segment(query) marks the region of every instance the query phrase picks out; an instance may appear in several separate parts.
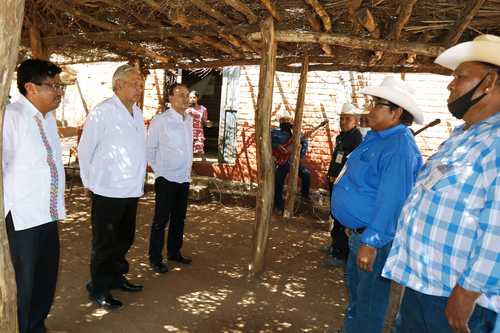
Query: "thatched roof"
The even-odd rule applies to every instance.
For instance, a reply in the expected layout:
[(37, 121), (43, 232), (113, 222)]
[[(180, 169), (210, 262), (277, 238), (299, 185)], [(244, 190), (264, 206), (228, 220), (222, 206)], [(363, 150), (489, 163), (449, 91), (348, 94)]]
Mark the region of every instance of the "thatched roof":
[(305, 54), (311, 55), (311, 69), (337, 69), (366, 71), (443, 72), (440, 68), (432, 64), (433, 58), (446, 47), (464, 40), (469, 40), (480, 33), (500, 34), (500, 0), (447, 0), (364, 0), (135, 0), (26, 0), (21, 52), (23, 56), (30, 56), (30, 48), (40, 35), (42, 44), (50, 53), (59, 55), (57, 60), (62, 63), (77, 63), (110, 60), (139, 60), (148, 68), (179, 68), (211, 67), (244, 64), (257, 64), (260, 58), (259, 25), (269, 14), (274, 16), (278, 40), (278, 66), (282, 69), (292, 63), (298, 63)]

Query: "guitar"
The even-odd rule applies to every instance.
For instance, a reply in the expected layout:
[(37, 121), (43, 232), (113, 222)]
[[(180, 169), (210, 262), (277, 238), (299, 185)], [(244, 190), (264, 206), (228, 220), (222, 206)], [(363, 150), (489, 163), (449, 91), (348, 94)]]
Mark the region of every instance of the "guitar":
[[(291, 156), (293, 152), (288, 149), (293, 143), (293, 135), (287, 141), (287, 142), (283, 144), (272, 150), (272, 156), (274, 157), (276, 166), (282, 166), (288, 161)], [(324, 120), (318, 125), (314, 127), (304, 135), (303, 134), (304, 138), (308, 138), (315, 132), (319, 129), (328, 124), (328, 120)]]

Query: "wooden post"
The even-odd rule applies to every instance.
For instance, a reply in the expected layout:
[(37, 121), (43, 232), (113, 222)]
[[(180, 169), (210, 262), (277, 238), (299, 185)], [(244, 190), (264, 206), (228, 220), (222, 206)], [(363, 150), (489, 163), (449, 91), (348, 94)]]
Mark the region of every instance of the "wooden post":
[(41, 33), (36, 24), (31, 24), (29, 31), (31, 49), (32, 53), (32, 58), (47, 60), (49, 59), (48, 53), (47, 50), (44, 45), (42, 40)]
[(268, 241), (269, 228), (274, 194), (275, 166), (272, 158), (271, 137), (271, 116), (273, 93), (274, 80), (276, 65), (277, 44), (275, 38), (273, 17), (268, 17), (264, 22), (261, 27), (263, 46), (260, 67), (257, 107), (255, 119), (256, 129), (256, 137), (258, 188), (256, 201), (256, 220), (253, 232), (253, 242), (252, 261), (249, 266), (250, 274), (252, 277), (264, 270), (264, 258)]
[(297, 99), (293, 130), (293, 153), (291, 157), (292, 164), (291, 165), (291, 169), (289, 177), (287, 194), (284, 212), (283, 216), (285, 219), (289, 219), (293, 217), (294, 206), (297, 189), (298, 172), (300, 161), (300, 154), (301, 146), (300, 142), (301, 130), (303, 114), (308, 72), (309, 64), (309, 57), (306, 55), (303, 61), (301, 74), (299, 81), (299, 87)]
[[(0, 2), (0, 116), (1, 124), (3, 124), (4, 111), (12, 80), (14, 70), (18, 55), (18, 50), (23, 19), (25, 0), (4, 0)], [(0, 212), (1, 216), (0, 235), (0, 332), (5, 333), (18, 333), (16, 288), (15, 275), (11, 261), (8, 239), (5, 226), (3, 200), (3, 178), (0, 172)], [(3, 132), (3, 126), (0, 126), (0, 143), (2, 142)], [(0, 144), (0, 152), (2, 148), (2, 144)], [(0, 166), (1, 164), (1, 153), (0, 155)]]

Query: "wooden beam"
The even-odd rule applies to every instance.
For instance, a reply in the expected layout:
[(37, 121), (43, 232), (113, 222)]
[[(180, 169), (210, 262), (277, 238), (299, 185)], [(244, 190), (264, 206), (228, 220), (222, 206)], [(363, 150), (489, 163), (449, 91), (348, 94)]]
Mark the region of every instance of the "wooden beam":
[[(321, 32), (321, 26), (318, 20), (316, 19), (315, 14), (311, 13), (308, 16), (307, 14), (307, 19), (313, 30), (313, 31), (317, 32)], [(321, 44), (321, 47), (325, 54), (330, 55), (334, 54), (333, 53), (331, 46), (326, 44)]]
[[(0, 114), (0, 124), (3, 124), (4, 112), (5, 107), (11, 85), (17, 59), (24, 12), (25, 0), (4, 0), (0, 2)], [(15, 274), (12, 263), (7, 232), (5, 223), (3, 177), (0, 172), (0, 211), (2, 223), (0, 223), (0, 323), (0, 332), (11, 333), (18, 333), (17, 303), (17, 292)], [(0, 149), (2, 149), (3, 143), (3, 126), (0, 126)]]
[(407, 0), (402, 2), (401, 1), (402, 5), (400, 12), (398, 16), (398, 20), (394, 26), (392, 31), (389, 36), (392, 39), (398, 41), (400, 37), (402, 30), (409, 20), (411, 16), (414, 7), (417, 1), (418, 0)]
[(32, 23), (29, 29), (30, 47), (31, 45), (32, 58), (47, 60), (49, 59), (49, 56), (46, 48), (43, 42), (42, 38), (41, 33), (37, 25)]
[(271, 115), (273, 99), (273, 92), (276, 63), (277, 44), (275, 40), (273, 19), (269, 16), (264, 22), (261, 29), (262, 40), (264, 45), (261, 58), (257, 107), (255, 118), (256, 132), (256, 148), (257, 166), (258, 188), (256, 200), (256, 219), (253, 234), (252, 263), (249, 266), (250, 275), (254, 276), (262, 272), (264, 268), (265, 253), (267, 248), (272, 207), (274, 195), (275, 168), (271, 153)]
[(225, 15), (221, 13), (211, 5), (208, 5), (205, 1), (201, 0), (189, 0), (190, 2), (203, 12), (224, 24), (228, 26), (233, 26), (235, 23), (228, 19)]
[(173, 58), (169, 56), (165, 56), (153, 51), (143, 47), (133, 45), (128, 42), (124, 41), (112, 41), (114, 42), (110, 42), (110, 44), (118, 48), (119, 48), (143, 55), (147, 57), (155, 60), (159, 62), (164, 63), (172, 62)]
[(445, 45), (451, 46), (457, 43), (465, 30), (479, 10), (483, 4), (484, 4), (485, 0), (468, 0), (465, 5), (461, 13), (460, 17), (449, 31), (445, 39)]
[(327, 32), (331, 32), (332, 28), (332, 24), (331, 19), (329, 15), (324, 8), (319, 2), (318, 0), (305, 0), (306, 3), (310, 5), (314, 9), (321, 19), (323, 23), (324, 29)]
[(121, 30), (125, 28), (121, 26), (98, 20), (91, 16), (86, 14), (72, 6), (67, 5), (64, 1), (58, 1), (50, 7), (60, 11), (64, 13), (68, 13), (76, 18), (94, 26), (107, 30)]
[(293, 137), (292, 141), (293, 151), (291, 159), (292, 162), (289, 176), (287, 196), (285, 206), (283, 217), (288, 220), (293, 217), (294, 208), (297, 189), (297, 184), (300, 160), (300, 155), (301, 147), (300, 140), (305, 98), (307, 82), (307, 78), (309, 67), (309, 57), (305, 55), (302, 65), (302, 69), (299, 81), (299, 87), (295, 112), (293, 131)]
[(358, 22), (368, 31), (371, 33), (372, 37), (376, 39), (380, 39), (380, 31), (379, 26), (377, 21), (369, 9), (365, 8), (360, 8), (355, 14)]
[(226, 4), (226, 5), (230, 6), (236, 10), (237, 11), (244, 15), (249, 23), (252, 24), (256, 23), (258, 19), (257, 17), (251, 9), (244, 3), (238, 0), (223, 0)]
[(279, 14), (277, 9), (272, 1), (273, 0), (260, 0), (260, 1), (268, 11), (278, 22), (281, 21), (281, 17)]
[[(279, 42), (304, 43), (316, 43), (334, 45), (357, 49), (363, 49), (387, 52), (399, 54), (412, 53), (432, 57), (436, 57), (446, 49), (441, 46), (422, 43), (410, 42), (400, 42), (357, 37), (348, 35), (327, 33), (301, 32), (285, 30), (276, 32), (276, 40)], [(249, 35), (249, 40), (261, 40), (261, 33), (258, 32)]]
[(235, 58), (242, 58), (242, 54), (241, 54), (230, 47), (225, 45), (217, 40), (218, 39), (206, 36), (200, 37), (202, 36), (196, 36), (192, 38), (192, 41), (199, 44), (205, 44), (210, 46), (234, 57)]

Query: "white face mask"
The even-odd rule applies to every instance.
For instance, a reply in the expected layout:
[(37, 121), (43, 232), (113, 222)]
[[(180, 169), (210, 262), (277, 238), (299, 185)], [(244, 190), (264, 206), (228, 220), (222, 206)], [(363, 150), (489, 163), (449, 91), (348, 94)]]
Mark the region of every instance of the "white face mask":
[(369, 131), (372, 129), (368, 127), (359, 127), (359, 129), (363, 137), (364, 138), (368, 132)]

